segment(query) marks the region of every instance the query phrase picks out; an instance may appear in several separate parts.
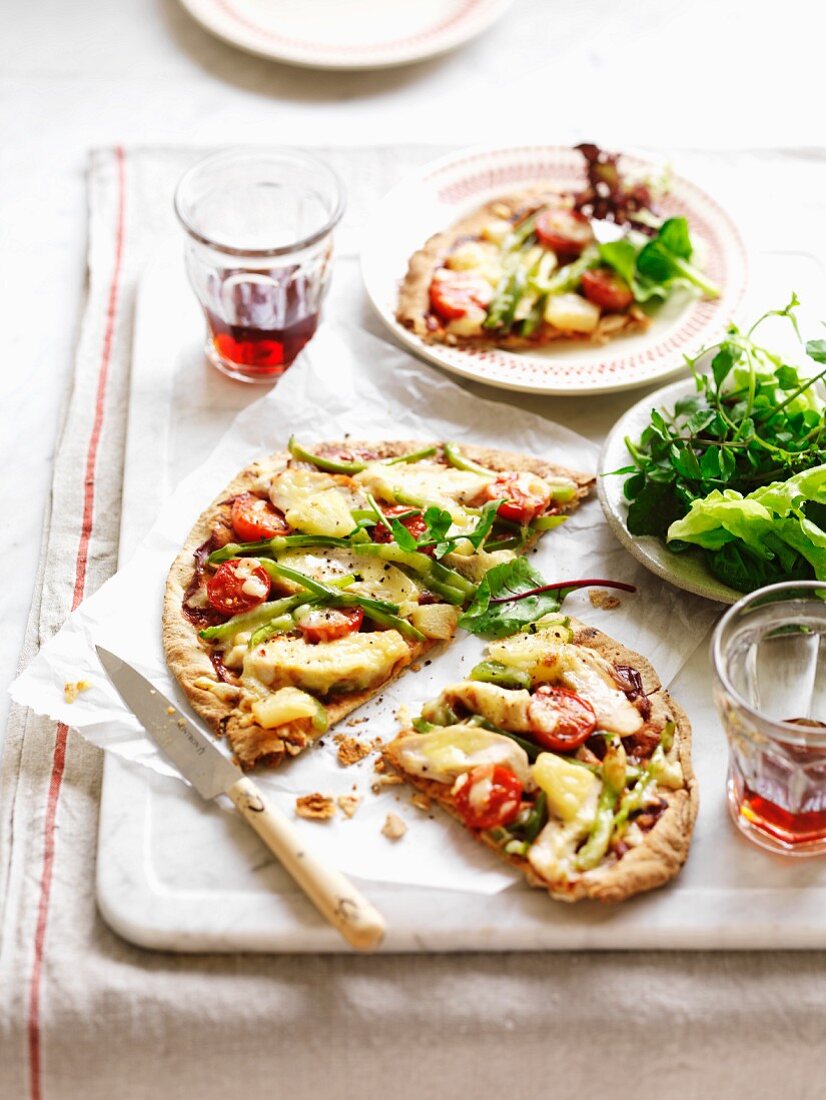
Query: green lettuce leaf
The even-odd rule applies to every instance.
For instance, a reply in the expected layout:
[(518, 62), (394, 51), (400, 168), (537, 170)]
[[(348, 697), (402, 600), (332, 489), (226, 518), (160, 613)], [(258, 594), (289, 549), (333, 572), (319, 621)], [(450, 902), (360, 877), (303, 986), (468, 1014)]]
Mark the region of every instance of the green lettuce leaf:
[[(459, 619), (459, 626), (473, 634), (496, 638), (511, 635), (548, 614), (559, 611), (565, 596), (573, 589), (564, 589), (536, 594), (519, 599), (509, 599), (545, 585), (544, 578), (522, 557), (493, 567), (484, 576), (469, 608)], [(502, 599), (501, 603), (491, 602)]]
[[(704, 498), (693, 501), (687, 514), (670, 525), (667, 535), (668, 541), (693, 544), (711, 552), (709, 565), (718, 577), (725, 574), (740, 581), (734, 586), (744, 591), (754, 586), (748, 578), (763, 578), (768, 571), (756, 564), (761, 561), (775, 563), (768, 573), (781, 572), (773, 579), (798, 579), (807, 572), (803, 563), (808, 563), (817, 579), (826, 581), (826, 533), (813, 518), (819, 506), (826, 504), (826, 463), (792, 476), (785, 481), (763, 486), (745, 496), (733, 490), (714, 491)], [(724, 550), (730, 544), (737, 544), (741, 553)]]

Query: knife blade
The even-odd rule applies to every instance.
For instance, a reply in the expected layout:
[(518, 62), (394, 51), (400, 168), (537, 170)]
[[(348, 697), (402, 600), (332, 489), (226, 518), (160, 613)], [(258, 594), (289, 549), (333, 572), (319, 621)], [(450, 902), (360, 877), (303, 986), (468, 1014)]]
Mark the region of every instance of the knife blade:
[(209, 735), (129, 664), (101, 646), (95, 646), (101, 665), (122, 699), (166, 757), (203, 798), (211, 800), (222, 794), (228, 795), (244, 819), (256, 832), (330, 923), (356, 948), (366, 951), (376, 947), (384, 937), (385, 923), (379, 912), (339, 871), (328, 866), (308, 848), (284, 814), (268, 802), (252, 780), (222, 754)]
[(100, 646), (96, 646), (99, 659), (105, 671), (124, 702), (175, 768), (185, 777), (204, 799), (210, 800), (227, 791), (232, 785), (243, 777), (242, 770), (225, 757), (211, 739), (184, 713), (161, 693), (138, 671), (118, 657)]

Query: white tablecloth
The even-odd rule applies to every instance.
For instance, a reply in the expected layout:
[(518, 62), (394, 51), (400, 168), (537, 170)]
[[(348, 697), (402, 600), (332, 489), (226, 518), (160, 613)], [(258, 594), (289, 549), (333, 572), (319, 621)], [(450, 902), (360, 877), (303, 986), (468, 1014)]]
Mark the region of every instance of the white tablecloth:
[[(620, 6), (607, 0), (518, 0), (510, 19), (453, 56), (402, 71), (341, 75), (297, 71), (240, 54), (196, 28), (174, 0), (62, 3), (38, 0), (6, 19), (0, 91), (0, 330), (5, 334), (0, 378), (0, 455), (8, 475), (2, 485), (7, 544), (0, 641), (0, 681), (12, 678), (33, 587), (36, 595), (23, 659), (61, 621), (76, 589), (86, 460), (94, 428), (105, 327), (87, 330), (76, 376), (73, 361), (82, 296), (86, 159), (88, 147), (119, 142), (221, 145), (239, 142), (570, 140), (594, 138), (619, 147), (718, 147), (715, 176), (738, 217), (750, 217), (779, 248), (795, 239), (822, 256), (824, 163), (819, 151), (738, 156), (731, 148), (822, 145), (821, 90), (822, 11), (808, 0), (783, 5), (642, 0)], [(106, 931), (93, 908), (94, 833), (100, 765), (97, 753), (49, 725), (15, 716), (5, 757), (0, 826), (0, 1096), (14, 1100), (222, 1097), (239, 1086), (252, 1095), (349, 1097), (499, 1095), (549, 1090), (561, 1098), (650, 1093), (685, 1098), (732, 1095), (818, 1097), (824, 1093), (815, 1058), (826, 1013), (823, 955), (664, 955), (419, 957), (406, 959), (179, 958), (134, 950)], [(111, 572), (117, 540), (119, 439), (130, 327), (129, 289), (123, 287), (96, 459), (112, 476), (98, 480), (94, 528), (84, 566), (84, 585), (91, 589)], [(52, 479), (57, 436), (59, 482), (48, 585), (35, 584), (39, 533)], [(91, 288), (99, 303), (111, 292), (112, 267), (101, 267)], [(572, 427), (587, 428), (587, 404), (565, 403)], [(43, 885), (59, 905), (43, 905)], [(75, 532), (67, 557), (65, 531)]]

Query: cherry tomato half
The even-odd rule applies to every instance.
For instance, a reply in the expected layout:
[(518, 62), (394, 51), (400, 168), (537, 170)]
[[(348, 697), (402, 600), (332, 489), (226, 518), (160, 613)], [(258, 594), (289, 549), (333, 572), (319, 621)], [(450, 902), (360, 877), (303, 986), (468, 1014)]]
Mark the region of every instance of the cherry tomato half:
[(589, 219), (580, 212), (563, 209), (552, 209), (544, 211), (538, 215), (536, 223), (536, 233), (540, 243), (555, 252), (560, 260), (567, 261), (577, 258), (586, 247), (595, 241), (594, 233)]
[(233, 559), (221, 564), (213, 575), (208, 579), (206, 584), (208, 601), (215, 610), (230, 616), (248, 611), (264, 602), (270, 593), (270, 578), (266, 571), (251, 559)]
[(439, 269), (434, 276), (430, 288), (430, 301), (432, 309), (443, 319), (452, 320), (465, 316), (472, 307), (486, 309), (492, 300), (494, 291), (490, 283), (480, 275), (471, 271), (454, 271), (446, 269)]
[(524, 526), (528, 524), (538, 515), (546, 510), (550, 501), (550, 493), (536, 477), (529, 473), (503, 473), (485, 487), (485, 495), (488, 500), (504, 499), (497, 512), (503, 518)]
[(364, 617), (362, 607), (352, 608), (319, 608), (310, 610), (302, 616), (297, 624), (307, 643), (314, 644), (336, 640), (359, 630)]
[[(427, 526), (421, 514), (417, 513), (412, 515), (408, 514), (401, 522), (414, 538), (419, 539), (427, 533)], [(387, 527), (378, 523), (372, 530), (372, 541), (379, 543), (388, 543), (394, 540), (392, 534)], [(383, 509), (385, 516), (390, 520), (411, 511), (409, 507), (395, 505)], [(432, 554), (434, 549), (431, 545), (420, 548), (420, 552)]]
[(582, 291), (586, 298), (596, 305), (610, 312), (622, 312), (630, 307), (634, 300), (633, 294), (628, 285), (616, 272), (606, 268), (597, 268), (583, 273), (581, 281)]
[(231, 512), (231, 522), (238, 538), (243, 542), (260, 540), (288, 534), (291, 529), (281, 513), (266, 499), (251, 493), (243, 493), (233, 500)]
[(573, 691), (554, 685), (540, 685), (532, 696), (528, 709), (528, 716), (533, 740), (543, 747), (555, 752), (570, 752), (582, 745), (593, 732), (597, 724), (595, 713), (590, 703)]
[(477, 767), (459, 778), (453, 788), (453, 792), (456, 808), (469, 828), (478, 829), (487, 829), (511, 823), (519, 812), (523, 789), (520, 781), (513, 771), (503, 766), (490, 764)]

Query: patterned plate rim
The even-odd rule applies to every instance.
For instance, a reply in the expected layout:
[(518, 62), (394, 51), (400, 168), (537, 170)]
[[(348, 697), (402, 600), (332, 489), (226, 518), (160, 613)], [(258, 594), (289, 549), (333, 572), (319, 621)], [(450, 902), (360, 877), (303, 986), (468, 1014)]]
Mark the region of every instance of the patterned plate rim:
[(512, 6), (515, 0), (464, 0), (458, 8), (418, 32), (387, 40), (359, 45), (328, 43), (293, 37), (257, 23), (249, 14), (238, 9), (236, 0), (181, 0), (182, 4), (193, 18), (212, 33), (238, 47), (260, 56), (300, 66), (335, 69), (356, 69), (379, 68), (405, 64), (447, 52), (485, 31)]
[[(734, 221), (716, 200), (694, 182), (681, 175), (671, 175), (671, 193), (664, 205), (675, 212), (688, 208), (690, 219), (710, 245), (709, 276), (724, 283), (722, 297), (713, 301), (696, 298), (689, 301), (679, 321), (669, 327), (657, 343), (631, 351), (623, 350), (622, 339), (594, 350), (594, 358), (583, 363), (497, 349), (459, 349), (426, 343), (395, 320), (395, 288), (374, 285), (369, 273), (371, 245), (366, 234), (362, 258), (362, 273), (367, 293), (380, 316), (397, 338), (423, 357), (459, 375), (506, 389), (552, 395), (597, 394), (633, 388), (670, 377), (684, 368), (679, 351), (704, 341), (734, 315), (745, 294), (748, 263), (746, 248)], [(579, 155), (569, 147), (530, 145), (507, 147), (484, 147), (450, 154), (423, 167), (417, 175), (401, 182), (382, 199), (381, 208), (389, 207), (400, 193), (418, 186), (435, 185), (443, 175), (447, 180), (435, 194), (440, 201), (456, 205), (476, 195), (482, 196), (542, 178), (573, 182), (581, 178)], [(623, 154), (623, 161), (635, 168), (658, 167), (652, 160), (633, 154)], [(651, 365), (664, 358), (665, 363), (652, 374)], [(452, 223), (448, 214), (444, 225)]]

